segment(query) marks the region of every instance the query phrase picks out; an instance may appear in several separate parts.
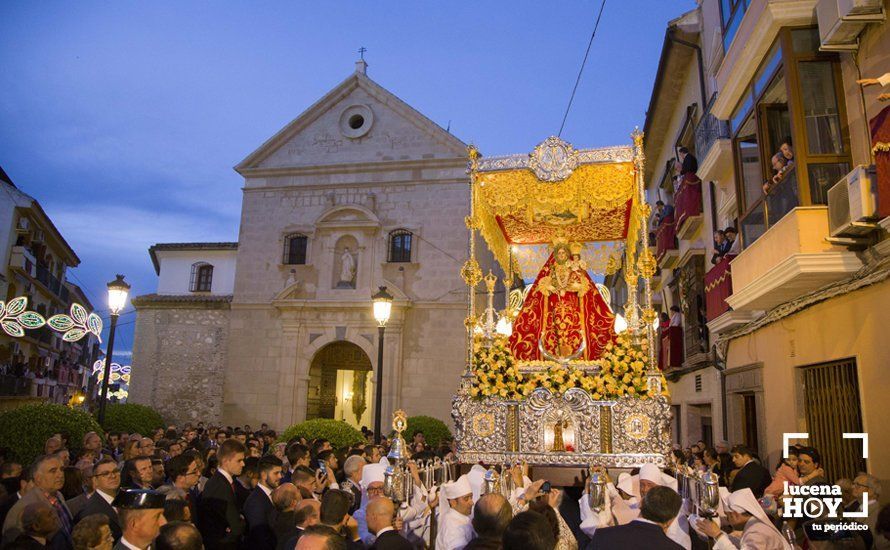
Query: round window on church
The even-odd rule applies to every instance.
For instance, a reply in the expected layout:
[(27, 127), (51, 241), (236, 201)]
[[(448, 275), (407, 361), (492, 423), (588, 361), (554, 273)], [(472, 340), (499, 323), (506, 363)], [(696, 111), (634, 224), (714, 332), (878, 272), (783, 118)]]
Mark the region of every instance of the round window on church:
[(373, 113), (367, 105), (355, 104), (346, 108), (341, 114), (339, 122), (340, 131), (345, 137), (353, 139), (362, 137), (369, 132), (373, 123)]

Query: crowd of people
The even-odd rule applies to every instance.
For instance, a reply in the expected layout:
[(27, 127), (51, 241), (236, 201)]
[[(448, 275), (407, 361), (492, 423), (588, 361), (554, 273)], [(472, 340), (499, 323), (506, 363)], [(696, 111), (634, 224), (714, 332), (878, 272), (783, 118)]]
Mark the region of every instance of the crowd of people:
[[(810, 539), (806, 524), (781, 523), (782, 496), (788, 486), (828, 484), (818, 450), (796, 446), (772, 473), (749, 448), (718, 442), (713, 448), (699, 442), (684, 450), (675, 447), (665, 471), (650, 463), (613, 478), (604, 467), (590, 469), (604, 485), (602, 503), (593, 504), (585, 482), (560, 489), (544, 479), (532, 479), (527, 465), (517, 464), (500, 471), (502, 489), (492, 490), (489, 469), (479, 464), (439, 485), (426, 486), (418, 465), (438, 458), (446, 463), (454, 453), (449, 443), (431, 450), (422, 432), (414, 433), (403, 449), (411, 455), (406, 469), (414, 479), (413, 492), (402, 502), (393, 501), (386, 481), (388, 441), (376, 445), (370, 432), (367, 442), (335, 450), (327, 439), (281, 441), (265, 424), (259, 429), (186, 426), (181, 430), (172, 426), (148, 435), (111, 433), (104, 438), (93, 432), (84, 435), (77, 456), (72, 455), (64, 432), (48, 438), (42, 455), (27, 465), (5, 460), (0, 467), (5, 496), (0, 499), (3, 550), (42, 548), (89, 550), (202, 549), (407, 549), (433, 547), (438, 550), (481, 549), (563, 550), (617, 548), (717, 548), (786, 549)], [(859, 548), (888, 548), (890, 531), (890, 506), (879, 510), (880, 482), (864, 472), (851, 480), (836, 480), (845, 489), (844, 509), (855, 512), (866, 501), (869, 509), (862, 528), (837, 536)], [(712, 473), (725, 490), (717, 519), (700, 513), (678, 485), (678, 478)]]

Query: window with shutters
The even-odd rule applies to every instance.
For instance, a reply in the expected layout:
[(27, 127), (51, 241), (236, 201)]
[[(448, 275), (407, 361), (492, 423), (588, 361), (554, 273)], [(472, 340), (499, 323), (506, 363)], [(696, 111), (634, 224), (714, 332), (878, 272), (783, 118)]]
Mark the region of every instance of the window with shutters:
[(282, 263), (288, 265), (305, 265), (307, 262), (307, 249), (308, 237), (303, 234), (296, 233), (296, 234), (287, 235), (284, 240), (284, 244), (283, 259)]
[(203, 262), (197, 262), (191, 266), (190, 287), (190, 292), (210, 292), (212, 287), (213, 265)]
[(413, 235), (410, 231), (403, 229), (399, 229), (389, 233), (389, 247), (388, 262), (393, 263), (407, 263), (412, 261), (411, 255)]

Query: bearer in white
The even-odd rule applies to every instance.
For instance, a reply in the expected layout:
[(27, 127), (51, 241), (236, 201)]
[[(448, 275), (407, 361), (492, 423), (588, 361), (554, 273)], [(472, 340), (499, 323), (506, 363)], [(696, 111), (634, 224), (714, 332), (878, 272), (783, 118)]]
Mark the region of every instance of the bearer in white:
[[(597, 513), (590, 508), (587, 493), (583, 494), (579, 502), (581, 518), (581, 531), (592, 537), (597, 528), (626, 524), (638, 517), (640, 513), (640, 506), (642, 499), (651, 488), (661, 485), (669, 487), (676, 491), (677, 487), (676, 479), (664, 473), (654, 464), (646, 464), (641, 467), (640, 474), (621, 479), (617, 488), (610, 481), (607, 485), (607, 496), (603, 510)], [(691, 550), (691, 540), (688, 534), (688, 526), (685, 515), (680, 514), (671, 524), (666, 532), (667, 536), (687, 550)], [(629, 497), (626, 501), (617, 489), (622, 490)]]
[(474, 533), (471, 523), (471, 514), (473, 506), (473, 491), (467, 475), (463, 475), (455, 481), (443, 485), (439, 492), (439, 514), (438, 532), (435, 546), (437, 550), (460, 550), (473, 539)]

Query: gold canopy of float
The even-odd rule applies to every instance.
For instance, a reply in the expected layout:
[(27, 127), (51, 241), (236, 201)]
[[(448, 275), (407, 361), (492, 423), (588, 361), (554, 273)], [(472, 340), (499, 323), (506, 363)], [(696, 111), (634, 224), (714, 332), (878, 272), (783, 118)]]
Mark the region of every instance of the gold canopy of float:
[(631, 257), (635, 254), (640, 233), (649, 213), (638, 186), (637, 151), (634, 145), (578, 150), (556, 137), (550, 137), (528, 154), (483, 158), (473, 146), (469, 150), (472, 194), (472, 213), (467, 226), (478, 230), (510, 281), (514, 275), (524, 278), (533, 277), (549, 256), (551, 243), (558, 237), (582, 245), (581, 256), (590, 272), (610, 275), (618, 270), (625, 248)]

